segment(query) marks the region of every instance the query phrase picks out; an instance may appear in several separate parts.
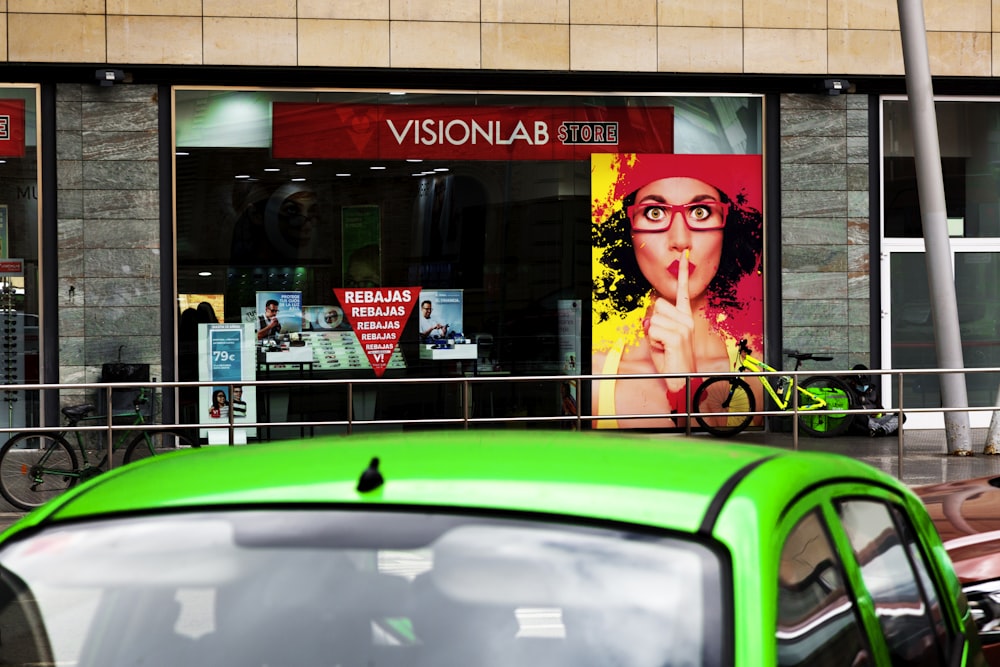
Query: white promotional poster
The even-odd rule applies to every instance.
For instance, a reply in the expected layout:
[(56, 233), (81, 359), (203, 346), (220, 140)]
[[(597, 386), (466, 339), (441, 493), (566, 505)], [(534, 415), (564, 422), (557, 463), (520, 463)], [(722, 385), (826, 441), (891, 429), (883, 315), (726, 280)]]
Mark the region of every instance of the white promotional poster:
[[(199, 328), (199, 381), (213, 381), (213, 386), (199, 387), (199, 421), (204, 424), (217, 424), (222, 427), (229, 427), (231, 414), (233, 424), (257, 422), (256, 399), (256, 388), (252, 386), (243, 386), (243, 382), (255, 379), (255, 349), (256, 335), (252, 324), (224, 323), (200, 323)], [(201, 428), (199, 437), (208, 438), (210, 445), (213, 441), (228, 442), (228, 431), (224, 429)], [(246, 436), (256, 436), (256, 428), (238, 428), (243, 443)]]

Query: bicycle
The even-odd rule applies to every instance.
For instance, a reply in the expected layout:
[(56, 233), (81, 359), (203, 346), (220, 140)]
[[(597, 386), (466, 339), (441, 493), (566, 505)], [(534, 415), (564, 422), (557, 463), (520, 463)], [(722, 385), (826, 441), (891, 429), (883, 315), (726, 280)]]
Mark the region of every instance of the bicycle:
[[(23, 510), (31, 510), (79, 483), (105, 471), (109, 455), (106, 446), (102, 446), (103, 456), (98, 459), (96, 451), (89, 453), (85, 443), (85, 431), (73, 430), (76, 447), (72, 446), (67, 438), (71, 430), (82, 423), (103, 421), (107, 423), (108, 416), (94, 414), (96, 407), (89, 403), (64, 407), (61, 411), (67, 420), (63, 430), (15, 433), (0, 449), (0, 494), (12, 505)], [(172, 449), (178, 446), (199, 447), (198, 443), (179, 431), (167, 429), (146, 430), (142, 406), (148, 402), (148, 389), (140, 388), (133, 402), (133, 411), (113, 412), (112, 419), (130, 419), (132, 428), (121, 430), (112, 442), (112, 452), (121, 450), (125, 446), (123, 460), (125, 464), (155, 455), (162, 449)]]
[[(851, 425), (852, 415), (845, 411), (855, 406), (852, 390), (845, 382), (833, 376), (818, 375), (809, 377), (796, 384), (791, 376), (779, 376), (773, 387), (769, 376), (759, 376), (760, 383), (780, 410), (790, 410), (793, 406), (792, 387), (798, 390), (798, 419), (801, 430), (814, 437), (833, 437), (844, 433)], [(743, 431), (750, 423), (756, 408), (756, 398), (748, 383), (742, 377), (713, 377), (702, 383), (694, 393), (693, 404), (700, 413), (715, 413), (694, 417), (699, 425), (712, 435), (730, 437)], [(737, 361), (734, 368), (738, 372), (776, 372), (774, 368), (754, 357), (746, 339), (739, 340)], [(796, 360), (795, 371), (800, 370), (803, 360), (830, 361), (833, 357), (819, 356), (809, 353), (790, 352), (788, 356)]]

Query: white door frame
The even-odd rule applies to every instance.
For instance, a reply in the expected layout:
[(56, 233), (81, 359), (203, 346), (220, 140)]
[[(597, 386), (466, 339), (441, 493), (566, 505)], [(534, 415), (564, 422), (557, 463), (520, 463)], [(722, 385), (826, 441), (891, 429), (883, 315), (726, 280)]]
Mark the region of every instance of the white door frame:
[[(883, 238), (880, 259), (881, 278), (880, 293), (881, 297), (880, 336), (882, 355), (881, 369), (893, 369), (891, 327), (892, 317), (890, 260), (893, 253), (924, 253), (924, 239), (902, 238), (889, 239)], [(1000, 253), (1000, 238), (957, 238), (951, 238), (951, 253), (952, 275), (954, 275), (955, 257), (959, 253), (982, 252)], [(907, 413), (906, 428), (929, 429), (944, 429), (944, 412), (939, 412)], [(970, 412), (970, 428), (984, 428), (989, 427), (992, 415), (991, 411), (978, 410)], [(882, 394), (888, 406), (895, 388), (892, 383), (898, 383), (898, 378), (890, 374), (882, 377)], [(904, 392), (903, 399), (904, 413), (907, 403), (907, 398)]]

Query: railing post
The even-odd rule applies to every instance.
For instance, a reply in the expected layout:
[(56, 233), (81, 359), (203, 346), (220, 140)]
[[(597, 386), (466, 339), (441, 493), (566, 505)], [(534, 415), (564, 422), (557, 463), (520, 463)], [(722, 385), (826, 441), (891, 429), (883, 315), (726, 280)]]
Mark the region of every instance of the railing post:
[(348, 417), (347, 430), (347, 434), (350, 435), (353, 433), (353, 382), (348, 382), (347, 389), (347, 413)]
[(903, 390), (904, 384), (903, 379), (904, 375), (903, 372), (898, 372), (898, 389), (897, 393), (898, 397), (897, 416), (897, 478), (903, 480), (903, 456), (904, 450), (903, 407), (904, 401)]
[(799, 444), (798, 413), (799, 409), (798, 390), (799, 378), (798, 374), (792, 374), (792, 418), (793, 450), (799, 450)]
[(113, 451), (114, 447), (113, 410), (113, 388), (109, 385), (106, 389), (106, 404), (105, 408), (107, 417), (107, 436), (106, 440), (108, 469), (109, 471), (114, 468)]

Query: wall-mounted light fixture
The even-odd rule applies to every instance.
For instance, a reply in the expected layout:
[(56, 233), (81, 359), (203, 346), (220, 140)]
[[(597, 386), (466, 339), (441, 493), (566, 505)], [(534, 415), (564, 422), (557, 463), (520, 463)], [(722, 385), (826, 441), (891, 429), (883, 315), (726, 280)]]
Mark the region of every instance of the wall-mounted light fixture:
[(828, 95), (837, 95), (850, 92), (851, 85), (849, 81), (845, 79), (824, 79), (824, 86)]
[(111, 86), (117, 83), (123, 82), (125, 79), (125, 74), (123, 70), (117, 69), (98, 69), (95, 73), (95, 77), (101, 86)]

